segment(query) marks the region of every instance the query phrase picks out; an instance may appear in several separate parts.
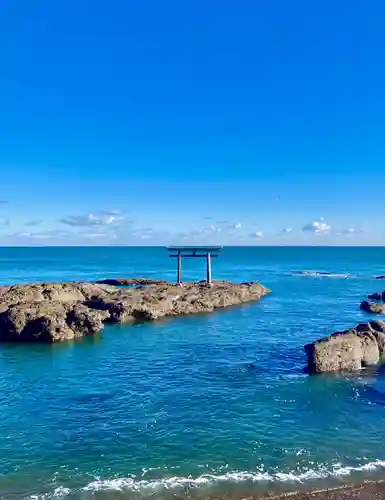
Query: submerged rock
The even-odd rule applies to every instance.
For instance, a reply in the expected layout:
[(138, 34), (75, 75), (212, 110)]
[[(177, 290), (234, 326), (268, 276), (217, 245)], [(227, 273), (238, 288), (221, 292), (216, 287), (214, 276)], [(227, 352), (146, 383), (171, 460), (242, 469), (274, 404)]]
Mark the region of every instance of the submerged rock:
[(384, 303), (370, 302), (365, 300), (361, 303), (360, 308), (365, 311), (371, 313), (381, 314), (385, 314), (385, 305)]
[(332, 335), (305, 346), (305, 350), (308, 358), (308, 369), (310, 373), (330, 372), (341, 371), (357, 371), (366, 366), (377, 364), (385, 354), (385, 322), (376, 320), (369, 323), (363, 323), (359, 324), (353, 329), (335, 333)]
[(205, 283), (191, 283), (181, 287), (163, 282), (152, 283), (145, 287), (133, 288), (119, 288), (105, 284), (81, 283), (43, 283), (5, 287), (0, 287), (0, 342), (54, 342), (68, 340), (87, 335), (92, 335), (102, 330), (105, 322), (144, 321), (152, 321), (165, 316), (173, 316), (209, 312), (215, 309), (257, 300), (270, 291), (256, 282), (236, 284), (228, 282), (214, 282), (210, 287)]

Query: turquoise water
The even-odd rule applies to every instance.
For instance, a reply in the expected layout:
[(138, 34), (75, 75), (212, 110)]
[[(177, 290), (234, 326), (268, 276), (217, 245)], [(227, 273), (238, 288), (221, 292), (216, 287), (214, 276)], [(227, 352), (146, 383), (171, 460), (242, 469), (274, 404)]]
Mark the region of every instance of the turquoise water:
[[(303, 371), (306, 362), (302, 344), (369, 318), (357, 308), (367, 293), (381, 290), (381, 283), (372, 277), (385, 272), (385, 248), (226, 248), (214, 265), (214, 277), (238, 280), (259, 280), (274, 291), (258, 303), (202, 315), (133, 326), (108, 326), (101, 335), (71, 344), (48, 346), (3, 345), (0, 349), (0, 497), (7, 499), (34, 498), (102, 499), (119, 498), (203, 498), (209, 496), (259, 494), (363, 479), (382, 473), (385, 462), (383, 439), (385, 408), (385, 387), (381, 370), (354, 376), (307, 376)], [(109, 277), (142, 276), (174, 279), (175, 264), (161, 248), (114, 248), (0, 248), (0, 280), (2, 284), (46, 280), (90, 280)], [(204, 278), (204, 263), (195, 261), (184, 264), (184, 280)], [(297, 273), (306, 270), (332, 273), (329, 277)]]

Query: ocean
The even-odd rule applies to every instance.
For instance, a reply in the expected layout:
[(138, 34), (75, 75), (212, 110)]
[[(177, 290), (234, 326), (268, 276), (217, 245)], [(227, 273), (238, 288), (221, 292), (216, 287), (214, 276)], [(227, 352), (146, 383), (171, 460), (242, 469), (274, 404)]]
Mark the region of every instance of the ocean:
[[(367, 294), (384, 288), (373, 276), (385, 273), (385, 248), (270, 247), (228, 247), (213, 263), (214, 279), (257, 280), (273, 291), (259, 302), (207, 314), (131, 326), (107, 326), (101, 334), (80, 341), (53, 345), (4, 345), (0, 347), (0, 499), (168, 499), (237, 497), (336, 485), (382, 476), (385, 471), (385, 451), (382, 432), (385, 414), (385, 379), (382, 367), (353, 375), (306, 375), (304, 344), (371, 318), (358, 307)], [(175, 280), (176, 264), (163, 248), (140, 248), (127, 247), (35, 248), (0, 248), (0, 284), (45, 281), (92, 280), (113, 277), (147, 277)], [(186, 259), (183, 270), (185, 281), (205, 278), (204, 262)]]

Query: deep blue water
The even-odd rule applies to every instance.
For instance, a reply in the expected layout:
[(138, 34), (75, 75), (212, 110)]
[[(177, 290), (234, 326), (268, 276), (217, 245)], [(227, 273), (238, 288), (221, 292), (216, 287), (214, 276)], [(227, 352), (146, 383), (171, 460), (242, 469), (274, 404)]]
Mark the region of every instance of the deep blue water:
[[(214, 278), (260, 281), (274, 292), (255, 304), (227, 309), (211, 314), (132, 326), (108, 326), (100, 336), (73, 343), (50, 346), (16, 345), (0, 347), (0, 494), (1, 498), (177, 498), (276, 491), (363, 479), (382, 473), (385, 462), (383, 440), (385, 409), (385, 381), (380, 370), (353, 376), (307, 376), (303, 371), (305, 360), (303, 344), (370, 318), (359, 310), (359, 302), (370, 292), (381, 290), (381, 283), (372, 276), (385, 273), (385, 248), (226, 248), (213, 265)], [(176, 265), (161, 248), (106, 248), (0, 248), (0, 283), (7, 284), (19, 282), (89, 280), (111, 277), (147, 276), (174, 279)], [(184, 280), (204, 278), (204, 262), (185, 262)], [(338, 276), (299, 275), (304, 271), (325, 271)]]

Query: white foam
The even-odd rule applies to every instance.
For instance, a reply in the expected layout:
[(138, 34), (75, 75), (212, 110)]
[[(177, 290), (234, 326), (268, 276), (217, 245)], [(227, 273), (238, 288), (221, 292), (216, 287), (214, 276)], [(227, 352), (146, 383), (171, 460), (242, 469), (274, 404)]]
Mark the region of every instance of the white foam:
[(297, 276), (307, 277), (328, 278), (334, 278), (345, 279), (354, 277), (356, 277), (348, 273), (332, 273), (320, 271), (293, 271), (292, 275)]
[[(268, 472), (262, 470), (258, 472), (233, 471), (222, 474), (204, 474), (195, 478), (190, 476), (175, 476), (154, 480), (137, 479), (133, 476), (108, 479), (96, 478), (80, 490), (84, 492), (109, 491), (127, 491), (156, 492), (162, 490), (175, 490), (189, 488), (195, 488), (230, 483), (230, 484), (247, 482), (252, 483), (272, 483), (276, 482), (287, 483), (303, 483), (316, 480), (350, 475), (355, 472), (367, 472), (385, 468), (385, 461), (376, 460), (359, 466), (347, 466), (337, 463), (330, 467), (322, 466), (301, 472), (296, 471), (284, 472)], [(73, 490), (61, 486), (48, 494), (30, 496), (30, 500), (50, 500), (63, 499), (72, 494)]]
[(41, 495), (31, 495), (28, 500), (40, 500), (63, 499), (70, 494), (71, 494), (72, 490), (68, 488), (62, 487), (64, 486), (60, 486), (54, 489), (54, 491), (50, 493), (46, 493)]
[(133, 477), (110, 479), (106, 480), (98, 479), (90, 483), (83, 489), (84, 491), (115, 490), (119, 491), (126, 490), (132, 490), (134, 491), (143, 490), (175, 489), (188, 487), (193, 488), (221, 483), (256, 482), (296, 482), (301, 483), (312, 480), (349, 475), (355, 472), (376, 470), (381, 468), (385, 468), (385, 461), (378, 460), (359, 466), (343, 466), (339, 463), (329, 468), (325, 467), (321, 467), (317, 469), (310, 469), (299, 473), (295, 471), (285, 473), (283, 472), (253, 472), (235, 471), (217, 475), (213, 474), (205, 474), (195, 478), (175, 476), (156, 480), (137, 480)]

